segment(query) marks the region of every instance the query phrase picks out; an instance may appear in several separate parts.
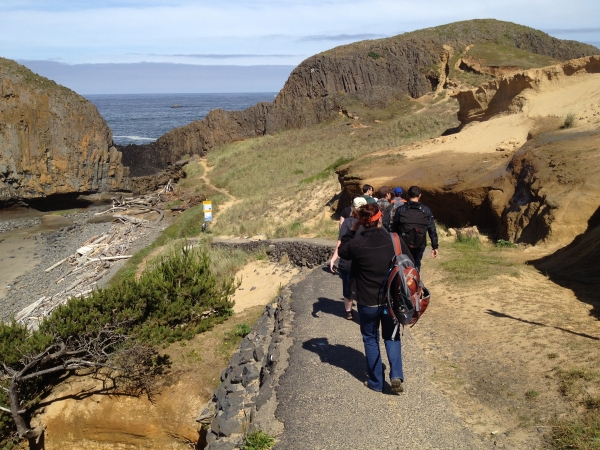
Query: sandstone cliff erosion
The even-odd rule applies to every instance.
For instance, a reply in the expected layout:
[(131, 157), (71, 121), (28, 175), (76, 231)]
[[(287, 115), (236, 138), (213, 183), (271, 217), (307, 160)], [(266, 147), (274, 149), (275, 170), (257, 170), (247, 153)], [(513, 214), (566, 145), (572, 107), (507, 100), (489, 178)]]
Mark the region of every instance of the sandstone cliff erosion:
[[(544, 242), (565, 246), (577, 236), (586, 232), (586, 224), (596, 212), (600, 201), (598, 151), (600, 139), (600, 56), (590, 56), (543, 68), (516, 71), (473, 89), (464, 90), (454, 94), (461, 106), (457, 114), (462, 124), (460, 132), (398, 148), (388, 149), (354, 161), (336, 171), (343, 191), (339, 207), (348, 204), (353, 195), (359, 194), (361, 184), (409, 186), (415, 183), (425, 190), (423, 198), (441, 222), (454, 227), (476, 225), (496, 232), (496, 237), (516, 242), (533, 245)], [(401, 165), (381, 166), (381, 157), (400, 153), (405, 156)], [(575, 115), (579, 123), (573, 128), (565, 128), (563, 119), (569, 114)]]
[(128, 169), (121, 164), (121, 155), (112, 144), (112, 133), (94, 106), (76, 93), (36, 74), (13, 61), (0, 58), (0, 202), (6, 202), (21, 199), (33, 199), (58, 194), (77, 193), (126, 188)]

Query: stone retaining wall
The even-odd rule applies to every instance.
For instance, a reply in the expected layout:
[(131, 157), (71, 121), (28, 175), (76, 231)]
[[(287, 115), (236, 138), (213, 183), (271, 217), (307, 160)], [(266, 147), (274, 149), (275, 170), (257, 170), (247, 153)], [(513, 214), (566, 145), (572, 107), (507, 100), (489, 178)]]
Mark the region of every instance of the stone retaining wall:
[(287, 348), (282, 348), (285, 337), (288, 333), (292, 314), (290, 307), (291, 297), (289, 289), (284, 289), (283, 293), (271, 304), (267, 306), (264, 312), (251, 331), (243, 340), (238, 351), (231, 359), (227, 368), (222, 372), (221, 379), (222, 383), (197, 419), (204, 427), (208, 427), (205, 450), (230, 450), (242, 446), (245, 434), (260, 429), (270, 433), (274, 428), (267, 423), (274, 421), (273, 413), (274, 391), (279, 377), (274, 373), (282, 356), (287, 355)]
[(334, 241), (316, 240), (312, 241), (308, 239), (304, 240), (275, 239), (273, 240), (249, 241), (235, 240), (230, 241), (226, 240), (217, 240), (213, 241), (212, 245), (225, 246), (236, 248), (251, 252), (258, 252), (263, 248), (271, 261), (285, 263), (290, 262), (298, 266), (310, 268), (329, 262), (333, 254), (336, 244)]

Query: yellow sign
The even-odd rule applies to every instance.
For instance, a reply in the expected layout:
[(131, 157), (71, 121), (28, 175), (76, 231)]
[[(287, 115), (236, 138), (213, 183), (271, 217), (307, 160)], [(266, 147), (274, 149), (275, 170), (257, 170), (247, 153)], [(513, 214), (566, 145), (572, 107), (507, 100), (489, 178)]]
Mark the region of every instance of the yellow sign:
[(203, 210), (206, 211), (212, 211), (212, 202), (210, 201), (203, 201)]

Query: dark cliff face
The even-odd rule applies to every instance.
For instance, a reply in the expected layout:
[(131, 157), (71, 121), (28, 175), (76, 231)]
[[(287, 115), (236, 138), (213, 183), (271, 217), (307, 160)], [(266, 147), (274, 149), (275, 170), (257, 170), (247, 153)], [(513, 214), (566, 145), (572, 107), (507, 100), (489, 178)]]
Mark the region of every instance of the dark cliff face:
[(81, 96), (49, 80), (39, 76), (13, 61), (0, 58), (0, 201), (40, 198), (55, 194), (67, 194), (80, 192), (101, 191), (126, 187), (127, 169), (121, 163), (121, 155), (112, 144), (112, 133), (95, 107)]
[[(308, 58), (294, 70), (273, 103), (263, 103), (240, 112), (213, 111), (204, 119), (173, 130), (158, 139), (156, 143), (146, 147), (146, 159), (153, 161), (147, 166), (165, 167), (166, 163), (173, 163), (185, 155), (204, 154), (225, 143), (293, 128), (307, 127), (327, 120), (344, 108), (349, 100), (359, 101), (373, 107), (384, 106), (390, 100), (407, 95), (417, 98), (442, 86), (448, 73), (451, 54), (462, 51), (467, 45), (482, 43), (499, 43), (560, 60), (567, 60), (600, 53), (596, 47), (572, 41), (563, 41), (531, 28), (494, 20), (472, 20), (416, 31), (385, 39), (360, 42), (335, 48)], [(125, 164), (135, 161), (124, 149)], [(147, 174), (131, 165), (133, 174)]]

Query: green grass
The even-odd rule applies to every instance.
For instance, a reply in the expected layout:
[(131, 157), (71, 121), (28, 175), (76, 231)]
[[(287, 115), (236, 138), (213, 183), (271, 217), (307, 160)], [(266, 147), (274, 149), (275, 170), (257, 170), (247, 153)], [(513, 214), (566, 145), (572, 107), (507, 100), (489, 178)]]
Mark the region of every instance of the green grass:
[(515, 270), (514, 264), (506, 260), (499, 249), (487, 244), (483, 244), (478, 238), (466, 237), (460, 237), (447, 248), (450, 258), (441, 263), (441, 267), (446, 271), (447, 275), (443, 281), (453, 284), (459, 285), (463, 283), (470, 283), (483, 281), (498, 275), (504, 274), (508, 274), (512, 276), (518, 276), (518, 271)]
[(245, 441), (241, 449), (244, 450), (266, 450), (270, 449), (274, 446), (275, 442), (274, 438), (263, 431), (259, 430), (246, 435)]
[[(336, 182), (335, 170), (356, 158), (379, 150), (439, 135), (445, 130), (456, 125), (455, 101), (423, 106), (406, 98), (392, 102), (387, 108), (378, 110), (370, 109), (355, 99), (347, 98), (347, 109), (360, 117), (359, 122), (369, 126), (365, 128), (352, 128), (353, 121), (341, 116), (310, 128), (284, 131), (275, 134), (224, 145), (208, 154), (208, 164), (213, 167), (210, 180), (218, 187), (225, 189), (237, 198), (242, 200), (221, 214), (213, 232), (224, 235), (249, 236), (260, 234), (283, 236), (297, 235), (298, 228), (292, 228), (293, 223), (299, 221), (306, 222), (313, 218), (310, 214), (305, 218), (290, 217), (275, 210), (275, 206), (295, 198), (302, 192), (307, 193), (325, 183)], [(402, 156), (389, 161), (390, 164), (401, 164)]]
[(518, 246), (517, 245), (509, 241), (501, 239), (500, 239), (495, 242), (495, 246), (499, 248), (515, 248)]
[(579, 417), (571, 420), (557, 421), (553, 426), (551, 446), (557, 450), (569, 450), (573, 449), (582, 450), (596, 450), (600, 449), (600, 410), (594, 409), (587, 411)]
[(482, 60), (482, 65), (489, 66), (515, 66), (524, 69), (536, 68), (549, 66), (557, 63), (556, 59), (546, 56), (537, 54), (522, 50), (510, 45), (490, 43), (475, 44), (467, 53), (467, 56)]

